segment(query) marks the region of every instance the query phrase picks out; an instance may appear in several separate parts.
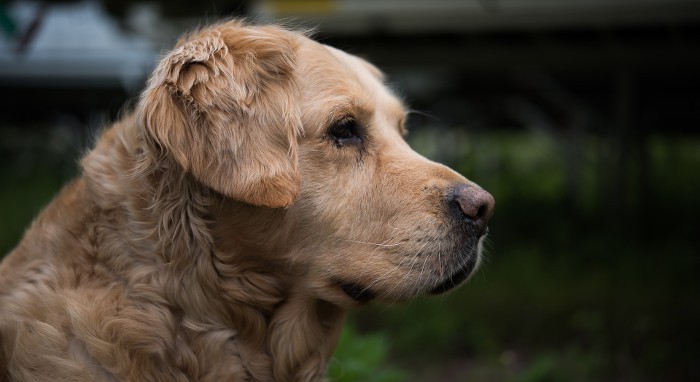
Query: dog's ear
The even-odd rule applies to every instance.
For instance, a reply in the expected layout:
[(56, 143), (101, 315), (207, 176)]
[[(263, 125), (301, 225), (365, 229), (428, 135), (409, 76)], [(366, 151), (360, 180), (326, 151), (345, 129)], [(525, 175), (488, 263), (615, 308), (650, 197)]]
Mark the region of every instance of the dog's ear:
[(147, 90), (143, 93), (139, 106), (140, 116), (150, 148), (160, 154), (170, 155), (186, 171), (190, 172), (202, 183), (231, 198), (257, 205), (283, 207), (292, 204), (299, 194), (301, 180), (298, 168), (297, 141), (301, 126), (298, 104), (298, 92), (294, 78), (295, 58), (297, 42), (291, 33), (272, 27), (245, 27), (236, 22), (228, 22), (199, 32), (183, 41), (161, 61), (149, 80)]

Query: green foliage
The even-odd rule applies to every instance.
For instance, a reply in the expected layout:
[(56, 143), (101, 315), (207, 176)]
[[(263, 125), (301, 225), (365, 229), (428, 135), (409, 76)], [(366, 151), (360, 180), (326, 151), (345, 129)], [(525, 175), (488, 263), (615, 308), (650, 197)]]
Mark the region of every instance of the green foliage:
[(329, 364), (329, 377), (332, 381), (339, 382), (398, 382), (406, 379), (405, 374), (396, 368), (387, 365), (388, 344), (385, 336), (380, 333), (360, 335), (350, 325), (346, 325), (343, 330), (334, 357)]
[(7, 186), (0, 188), (0, 202), (2, 214), (0, 222), (0, 259), (17, 244), (21, 235), (41, 209), (60, 189), (63, 179), (50, 171), (33, 173), (31, 177), (22, 177), (17, 174), (3, 178), (8, 181)]
[(559, 361), (555, 355), (548, 354), (544, 354), (535, 359), (516, 381), (521, 382), (565, 382), (569, 381), (559, 368), (558, 361)]
[[(599, 137), (585, 137), (580, 142), (581, 161), (577, 179), (565, 162), (565, 151), (557, 141), (532, 134), (513, 132), (479, 135), (457, 134), (447, 141), (452, 149), (430, 148), (428, 142), (439, 142), (439, 137), (425, 138), (424, 132), (414, 131), (429, 158), (450, 150), (450, 157), (440, 158), (494, 194), (497, 204), (490, 231), (487, 257), (478, 273), (465, 286), (442, 297), (425, 297), (395, 307), (370, 306), (352, 314), (328, 370), (332, 381), (504, 381), (511, 382), (700, 380), (700, 369), (694, 366), (698, 355), (700, 309), (696, 294), (700, 290), (697, 221), (700, 210), (700, 140), (650, 136), (646, 145), (648, 167), (631, 160), (619, 180), (612, 177), (610, 143)], [(75, 172), (73, 151), (62, 157), (41, 152), (28, 159), (21, 153), (0, 150), (0, 251), (5, 252), (13, 247), (34, 216)]]
[(78, 151), (83, 147), (78, 147), (74, 141), (79, 139), (54, 126), (52, 130), (45, 126), (28, 126), (20, 127), (0, 124), (0, 259), (18, 243), (22, 234), (34, 218), (41, 210), (77, 172), (76, 160), (79, 156)]
[[(498, 203), (492, 223), (488, 256), (479, 273), (465, 286), (441, 298), (423, 298), (393, 308), (373, 307), (357, 312), (352, 318), (358, 327), (369, 331), (384, 330), (397, 358), (414, 375), (428, 372), (440, 376), (447, 359), (469, 359), (445, 380), (491, 381), (690, 380), (700, 373), (691, 366), (697, 356), (696, 344), (700, 339), (695, 323), (700, 319), (700, 305), (694, 302), (700, 282), (696, 275), (700, 266), (695, 219), (700, 212), (700, 178), (695, 174), (700, 166), (700, 141), (655, 136), (648, 141), (649, 168), (642, 169), (636, 161), (629, 162), (624, 179), (610, 179), (607, 142), (592, 136), (580, 142), (583, 160), (577, 187), (572, 188), (561, 149), (550, 141), (524, 132), (467, 137), (463, 156), (454, 157), (452, 165), (493, 193)], [(505, 351), (518, 355), (507, 365), (500, 361)]]

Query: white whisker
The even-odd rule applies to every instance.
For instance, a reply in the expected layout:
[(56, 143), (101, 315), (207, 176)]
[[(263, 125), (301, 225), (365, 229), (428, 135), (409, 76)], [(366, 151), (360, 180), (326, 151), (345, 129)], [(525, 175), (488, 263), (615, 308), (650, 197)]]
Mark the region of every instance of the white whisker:
[(408, 271), (399, 281), (395, 286), (395, 288), (399, 288), (403, 283), (406, 278), (413, 272), (415, 264), (420, 257), (420, 254), (424, 248), (428, 245), (429, 242), (425, 241), (427, 242), (417, 251), (413, 257), (412, 256), (413, 260), (408, 270)]
[(389, 244), (384, 244), (388, 241), (392, 239), (389, 239), (386, 241), (382, 243), (376, 243), (360, 241), (345, 239), (342, 240), (346, 241), (361, 244), (371, 245), (379, 247), (394, 247), (400, 245), (401, 245), (401, 243)]

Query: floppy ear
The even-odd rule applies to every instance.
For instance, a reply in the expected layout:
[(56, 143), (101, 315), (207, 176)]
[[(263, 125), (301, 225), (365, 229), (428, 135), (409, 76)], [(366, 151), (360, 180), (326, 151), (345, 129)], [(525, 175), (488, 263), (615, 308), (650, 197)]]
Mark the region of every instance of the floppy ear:
[(140, 116), (150, 148), (160, 154), (170, 155), (184, 170), (192, 173), (196, 179), (228, 197), (257, 205), (283, 207), (292, 204), (300, 192), (300, 177), (297, 154), (297, 138), (301, 124), (298, 108), (298, 90), (295, 85), (294, 76), (296, 42), (290, 33), (273, 27), (245, 27), (236, 22), (228, 22), (204, 30), (186, 39), (163, 59), (150, 78), (139, 105)]

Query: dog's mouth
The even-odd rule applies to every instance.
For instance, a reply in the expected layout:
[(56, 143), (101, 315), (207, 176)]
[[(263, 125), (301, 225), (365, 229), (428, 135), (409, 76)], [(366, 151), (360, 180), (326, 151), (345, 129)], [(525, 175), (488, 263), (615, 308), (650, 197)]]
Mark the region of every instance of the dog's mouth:
[(489, 230), (488, 225), (480, 230), (469, 220), (461, 221), (460, 229), (467, 234), (461, 238), (467, 238), (455, 253), (458, 253), (457, 258), (466, 259), (456, 271), (452, 272), (449, 276), (428, 292), (434, 295), (441, 294), (451, 290), (458, 286), (463, 282), (471, 275), (478, 265), (478, 261), (481, 255), (481, 243), (487, 235)]
[[(433, 288), (428, 291), (429, 294), (435, 295), (444, 293), (458, 286), (469, 277), (476, 267), (477, 263), (477, 256), (470, 256), (463, 266), (453, 273), (446, 279)], [(339, 282), (338, 285), (345, 295), (357, 303), (364, 304), (371, 302), (377, 298), (376, 292), (359, 284), (350, 282)]]
[[(443, 258), (451, 258), (452, 268), (440, 272), (444, 278), (434, 276), (417, 282), (412, 287), (404, 286), (410, 289), (418, 288), (412, 291), (401, 288), (390, 287), (395, 292), (399, 292), (399, 296), (393, 295), (394, 299), (402, 300), (414, 297), (422, 291), (429, 294), (436, 295), (447, 292), (459, 286), (474, 272), (478, 265), (481, 254), (481, 241), (486, 235), (488, 229), (478, 233), (473, 231), (473, 227), (467, 226), (468, 235), (460, 237), (457, 241), (451, 254), (441, 252)], [(376, 282), (367, 286), (367, 284), (350, 281), (346, 278), (335, 278), (333, 282), (336, 288), (353, 301), (360, 304), (365, 304), (381, 298), (385, 295), (384, 288)], [(441, 258), (436, 253), (425, 252), (418, 255)], [(376, 288), (369, 288), (374, 284)], [(421, 269), (421, 276), (424, 270)], [(425, 290), (426, 285), (429, 289)]]
[(456, 287), (462, 283), (474, 270), (476, 266), (477, 262), (477, 256), (470, 256), (463, 266), (461, 267), (455, 272), (445, 280), (429, 291), (430, 294), (441, 294), (446, 292)]

